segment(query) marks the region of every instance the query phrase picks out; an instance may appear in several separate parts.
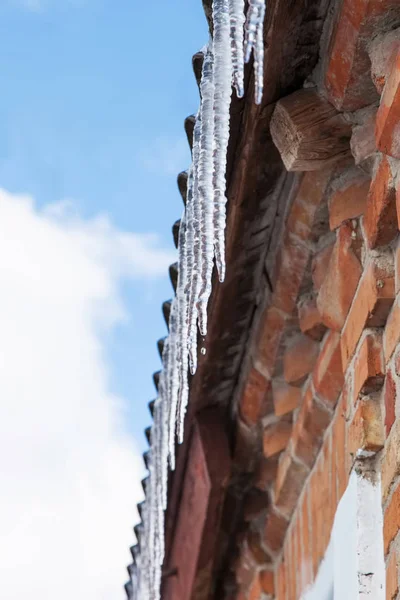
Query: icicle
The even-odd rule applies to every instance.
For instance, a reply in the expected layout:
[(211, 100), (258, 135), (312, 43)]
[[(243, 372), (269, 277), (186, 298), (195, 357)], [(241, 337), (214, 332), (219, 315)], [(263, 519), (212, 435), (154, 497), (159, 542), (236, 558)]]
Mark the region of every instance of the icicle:
[[(187, 249), (186, 238), (187, 229), (186, 220), (186, 210), (183, 215), (180, 223), (178, 243), (179, 254), (178, 259), (178, 284), (177, 288), (178, 310), (179, 350), (180, 358), (179, 381), (178, 404), (178, 421), (176, 426), (176, 430), (178, 437), (178, 442), (182, 444), (183, 438), (183, 428), (188, 399), (188, 333), (187, 314), (188, 308), (187, 295), (185, 292), (188, 280)], [(188, 189), (190, 188), (191, 170), (188, 177)]]
[(230, 18), (231, 40), (232, 61), (233, 77), (233, 81), (237, 94), (240, 99), (244, 94), (244, 62), (243, 39), (245, 18), (244, 9), (244, 0), (230, 0), (229, 4)]
[(201, 206), (199, 201), (198, 186), (198, 162), (200, 151), (201, 117), (201, 106), (196, 118), (193, 137), (193, 191), (191, 211), (191, 217), (193, 232), (193, 245), (191, 249), (193, 257), (189, 287), (190, 288), (188, 306), (188, 344), (190, 372), (194, 374), (197, 367), (197, 307), (196, 307), (200, 289), (200, 271), (201, 267), (200, 234)]
[(214, 154), (214, 234), (216, 264), (221, 283), (225, 277), (225, 247), (226, 195), (226, 180), (225, 176), (229, 135), (229, 120), (231, 93), (231, 82), (232, 64), (230, 48), (230, 38), (229, 7), (228, 0), (213, 0), (214, 47), (214, 141), (215, 145)]
[(265, 11), (265, 0), (249, 0), (249, 7), (245, 27), (245, 62), (249, 62), (252, 50), (254, 53), (255, 92), (255, 100), (257, 104), (261, 103), (263, 91), (264, 61), (264, 48), (263, 35)]
[(207, 306), (211, 291), (211, 282), (213, 266), (213, 257), (214, 253), (213, 242), (214, 231), (213, 216), (213, 144), (214, 122), (213, 106), (214, 92), (214, 67), (213, 46), (211, 41), (203, 63), (202, 78), (200, 87), (202, 102), (202, 110), (199, 165), (198, 170), (198, 189), (201, 212), (200, 238), (201, 246), (201, 285), (198, 304), (199, 326), (201, 335), (205, 337), (207, 330)]
[[(189, 397), (188, 366), (193, 374), (197, 366), (197, 323), (204, 337), (207, 330), (207, 307), (210, 295), (214, 255), (220, 280), (225, 278), (226, 174), (226, 161), (229, 136), (229, 120), (232, 81), (239, 97), (243, 95), (244, 61), (248, 62), (253, 51), (254, 61), (256, 102), (260, 104), (263, 91), (263, 25), (265, 10), (265, 0), (250, 0), (245, 24), (244, 0), (213, 0), (213, 38), (203, 52), (204, 58), (200, 88), (201, 101), (194, 128), (191, 166), (188, 175), (186, 207), (180, 225), (178, 245), (179, 252), (177, 293), (171, 307), (168, 337), (165, 342), (162, 359), (163, 369), (160, 375), (158, 396), (155, 402), (149, 461), (149, 474), (146, 486), (146, 501), (142, 510), (143, 532), (140, 537), (140, 551), (136, 559), (136, 567), (132, 576), (132, 600), (160, 600), (161, 572), (165, 552), (164, 523), (168, 492), (168, 466), (175, 468), (175, 439), (182, 443), (185, 415)], [(200, 353), (206, 354), (203, 346)]]

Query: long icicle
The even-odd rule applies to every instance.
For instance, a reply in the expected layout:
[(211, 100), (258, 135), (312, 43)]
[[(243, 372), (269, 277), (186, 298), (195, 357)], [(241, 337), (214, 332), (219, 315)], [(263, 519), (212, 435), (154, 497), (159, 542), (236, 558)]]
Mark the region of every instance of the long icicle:
[(229, 4), (230, 18), (230, 32), (232, 59), (233, 83), (239, 98), (242, 98), (244, 94), (244, 54), (243, 41), (245, 18), (245, 11), (244, 13), (245, 4), (244, 0), (230, 0)]
[(244, 92), (244, 65), (254, 53), (255, 95), (256, 104), (262, 101), (264, 59), (263, 26), (266, 0), (250, 0), (246, 20), (244, 14), (244, 0), (213, 0), (213, 38), (205, 50), (202, 77), (200, 86), (201, 102), (195, 125), (192, 154), (192, 165), (189, 170), (186, 206), (179, 233), (178, 284), (176, 297), (171, 307), (169, 335), (165, 342), (162, 360), (163, 370), (160, 376), (158, 395), (155, 403), (149, 462), (149, 474), (146, 486), (146, 501), (143, 508), (143, 525), (134, 568), (130, 571), (131, 584), (127, 589), (133, 600), (160, 600), (161, 570), (165, 552), (164, 529), (164, 510), (167, 504), (168, 462), (172, 470), (175, 466), (175, 439), (182, 443), (185, 414), (189, 396), (188, 365), (194, 374), (197, 364), (197, 321), (203, 336), (207, 330), (207, 306), (210, 294), (214, 254), (220, 280), (224, 281), (225, 273), (226, 180), (226, 161), (229, 136), (229, 119), (232, 82), (240, 98)]
[(211, 40), (204, 60), (201, 83), (202, 111), (199, 164), (198, 171), (198, 189), (201, 212), (200, 242), (201, 248), (201, 285), (198, 303), (199, 326), (201, 335), (205, 336), (207, 332), (207, 306), (211, 291), (211, 282), (213, 266), (214, 249), (213, 244), (214, 233), (213, 210), (214, 193), (213, 188), (213, 149), (214, 117), (213, 113), (214, 93), (214, 66), (213, 45)]
[(227, 151), (229, 139), (229, 128), (231, 95), (232, 63), (230, 48), (230, 33), (229, 0), (214, 0), (213, 5), (214, 40), (214, 175), (214, 243), (216, 264), (220, 281), (224, 281), (225, 275), (225, 236), (226, 214), (226, 173)]

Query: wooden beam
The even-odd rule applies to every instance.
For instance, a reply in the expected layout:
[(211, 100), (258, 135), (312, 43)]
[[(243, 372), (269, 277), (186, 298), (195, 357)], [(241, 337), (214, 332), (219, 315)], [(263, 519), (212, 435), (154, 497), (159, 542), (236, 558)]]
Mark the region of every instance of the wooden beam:
[(339, 112), (326, 100), (317, 94), (315, 90), (302, 89), (278, 101), (271, 119), (270, 127), (272, 138), (281, 155), (284, 165), (288, 171), (311, 171), (318, 170), (344, 159), (350, 155), (350, 146), (351, 126)]
[(202, 600), (208, 598), (212, 577), (216, 546), (219, 533), (219, 525), (225, 494), (225, 490), (230, 474), (230, 454), (224, 426), (224, 414), (214, 409), (207, 409), (196, 418), (191, 437), (187, 463), (183, 480), (182, 494), (174, 532), (172, 550), (169, 556), (168, 565), (164, 567), (162, 598), (166, 600)]

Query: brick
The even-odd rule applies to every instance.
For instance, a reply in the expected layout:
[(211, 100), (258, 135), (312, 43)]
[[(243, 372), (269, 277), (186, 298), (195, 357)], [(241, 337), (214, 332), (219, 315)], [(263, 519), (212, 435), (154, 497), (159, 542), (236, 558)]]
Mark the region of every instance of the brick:
[(304, 551), (302, 557), (302, 561), (300, 567), (301, 589), (304, 590), (312, 583), (313, 577), (312, 558), (311, 560), (312, 552), (312, 547), (313, 541), (310, 529), (310, 516), (309, 512), (310, 508), (310, 496), (308, 486), (305, 490), (303, 497), (300, 511), (302, 527), (301, 530), (302, 535), (301, 538), (301, 545)]
[(336, 331), (341, 331), (353, 299), (362, 271), (361, 264), (354, 251), (356, 241), (354, 238), (355, 233), (350, 222), (345, 222), (337, 231), (337, 239), (332, 254), (327, 274), (319, 292), (318, 299), (318, 307), (320, 311), (323, 322), (327, 327)]
[(312, 370), (318, 355), (319, 349), (319, 344), (315, 341), (303, 335), (299, 335), (293, 340), (291, 344), (286, 350), (284, 358), (284, 376), (287, 383), (300, 385)]
[(372, 182), (368, 196), (366, 209), (363, 221), (363, 227), (367, 243), (370, 249), (389, 244), (397, 234), (398, 229), (397, 226), (396, 195), (391, 168), (388, 159), (384, 156), (381, 160)]
[(399, 0), (343, 0), (335, 31), (331, 43), (331, 53), (326, 73), (325, 82), (329, 100), (339, 109), (352, 111), (373, 103), (378, 97), (375, 87), (371, 78), (371, 64), (368, 52), (368, 43), (379, 30), (381, 20), (392, 8), (395, 12)]
[(347, 458), (346, 411), (345, 401), (346, 396), (343, 394), (339, 401), (335, 413), (332, 431), (333, 472), (334, 471), (336, 475), (336, 492), (337, 502), (339, 502), (347, 487), (349, 478), (349, 470)]
[(400, 529), (400, 485), (397, 485), (384, 512), (384, 528), (383, 532), (384, 538), (384, 544), (385, 556), (389, 551), (390, 546)]
[(334, 246), (334, 242), (326, 246), (315, 254), (313, 258), (311, 267), (312, 277), (314, 287), (315, 291), (319, 291), (320, 288), (325, 279), (327, 273), (330, 260)]
[(353, 126), (352, 135), (350, 142), (351, 149), (356, 165), (360, 165), (373, 156), (377, 150), (375, 136), (375, 124), (377, 109), (373, 106), (363, 111), (363, 118), (359, 123)]
[(313, 545), (312, 549), (313, 567), (314, 577), (317, 574), (320, 562), (324, 556), (330, 532), (330, 527), (327, 520), (326, 509), (329, 504), (329, 496), (330, 492), (329, 485), (329, 474), (328, 470), (324, 468), (324, 461), (321, 453), (316, 464), (309, 480), (311, 509), (310, 513), (312, 516), (312, 525)]
[(253, 520), (262, 514), (267, 510), (269, 503), (269, 498), (268, 494), (264, 491), (255, 487), (250, 489), (246, 496), (243, 513), (244, 520), (248, 522)]
[(300, 243), (295, 237), (287, 233), (285, 236), (277, 261), (277, 277), (274, 290), (273, 299), (274, 305), (288, 315), (291, 314), (295, 307), (300, 288), (310, 256), (310, 252), (308, 248)]
[(287, 452), (282, 455), (279, 463), (275, 489), (275, 505), (285, 516), (290, 517), (297, 503), (301, 491), (308, 474), (308, 469), (297, 461)]
[(354, 402), (356, 402), (359, 394), (368, 394), (382, 387), (385, 372), (382, 347), (382, 332), (379, 330), (368, 330), (364, 336), (356, 352), (354, 366), (354, 385), (353, 392)]
[(274, 408), (276, 416), (282, 416), (291, 412), (297, 408), (300, 404), (301, 398), (301, 389), (297, 387), (289, 385), (283, 381), (274, 381), (272, 384), (272, 389)]
[(281, 549), (289, 524), (288, 520), (282, 515), (278, 513), (271, 508), (266, 520), (264, 531), (264, 542), (267, 548), (271, 549), (273, 552), (277, 552)]
[(316, 400), (313, 388), (309, 385), (305, 392), (303, 402), (297, 419), (294, 425), (291, 443), (294, 455), (309, 467), (311, 468), (314, 463), (320, 447), (323, 435), (331, 419), (331, 415), (328, 410), (324, 407)]
[(269, 595), (273, 596), (275, 592), (274, 577), (274, 571), (265, 569), (260, 572), (260, 582), (263, 593)]
[(302, 332), (317, 341), (321, 340), (326, 330), (325, 326), (322, 322), (321, 316), (317, 306), (316, 297), (313, 295), (308, 295), (300, 300), (298, 304), (299, 327)]
[(360, 170), (353, 170), (349, 177), (337, 184), (329, 200), (329, 217), (330, 229), (333, 230), (340, 226), (345, 220), (356, 218), (363, 214), (365, 210), (370, 183), (370, 179), (365, 173)]
[(286, 595), (286, 579), (287, 581), (286, 564), (282, 558), (276, 570), (275, 575), (276, 600), (286, 600), (287, 596)]
[(391, 430), (395, 420), (396, 398), (397, 394), (396, 389), (396, 384), (393, 376), (391, 370), (388, 370), (385, 380), (384, 391), (385, 420), (385, 427), (386, 435), (388, 436)]
[(396, 597), (399, 590), (398, 576), (397, 557), (397, 553), (394, 549), (390, 555), (386, 568), (386, 600), (394, 600)]
[(269, 377), (272, 377), (280, 341), (285, 323), (285, 314), (272, 305), (265, 312), (261, 320), (257, 345), (255, 360), (255, 365), (260, 372)]
[(261, 535), (260, 531), (250, 531), (247, 536), (247, 544), (249, 549), (252, 554), (255, 561), (258, 565), (263, 565), (271, 563), (271, 558), (263, 547), (262, 542)]
[(377, 258), (370, 259), (365, 268), (342, 332), (341, 342), (343, 371), (345, 371), (361, 336), (363, 329), (367, 327), (380, 327), (384, 325), (394, 300), (394, 276), (392, 254), (387, 254)]
[(292, 423), (285, 421), (279, 421), (268, 426), (264, 429), (263, 436), (263, 448), (264, 456), (268, 458), (273, 456), (285, 449), (291, 436), (292, 428)]
[(354, 458), (359, 450), (374, 452), (381, 450), (384, 445), (384, 435), (381, 409), (380, 404), (376, 397), (371, 396), (359, 399), (353, 419), (349, 426), (348, 439), (348, 451)]
[[(398, 181), (396, 192), (396, 207), (397, 219), (398, 227), (400, 230), (400, 185)], [(398, 247), (397, 250), (398, 252)]]
[(378, 93), (381, 95), (383, 91), (387, 77), (391, 72), (393, 64), (396, 58), (397, 53), (400, 48), (400, 39), (399, 30), (398, 29), (377, 36), (370, 45), (371, 72), (371, 76)]
[(236, 580), (238, 584), (246, 588), (251, 585), (254, 575), (256, 568), (256, 564), (253, 556), (248, 547), (247, 543), (245, 541), (241, 547), (239, 557), (235, 565)]
[(262, 457), (258, 465), (255, 476), (254, 485), (259, 489), (264, 490), (268, 490), (271, 483), (275, 480), (277, 471), (278, 463), (278, 456), (274, 456), (276, 457), (266, 458)]
[(396, 158), (400, 158), (400, 49), (393, 63), (389, 76), (387, 78), (381, 98), (376, 120), (376, 139), (378, 148), (384, 153)]
[(384, 334), (384, 355), (386, 364), (390, 359), (396, 347), (400, 341), (400, 308), (399, 297), (397, 297), (394, 303), (386, 324)]
[(386, 443), (382, 459), (382, 493), (383, 501), (385, 501), (389, 493), (392, 484), (394, 480), (400, 473), (400, 419), (397, 419), (392, 427), (389, 437)]
[(338, 398), (344, 382), (341, 357), (340, 335), (334, 331), (330, 331), (324, 339), (313, 373), (313, 382), (315, 390), (318, 396), (332, 406), (334, 406)]
[(261, 589), (261, 585), (259, 575), (257, 571), (254, 578), (249, 591), (248, 594), (248, 600), (260, 600), (262, 591)]
[(317, 211), (321, 203), (331, 176), (331, 169), (325, 169), (318, 171), (305, 173), (301, 181), (299, 189), (288, 214), (286, 229), (290, 234), (299, 240), (306, 241), (310, 239)]
[(235, 442), (234, 459), (235, 466), (243, 472), (253, 472), (257, 458), (257, 454), (259, 445), (259, 438), (257, 428), (249, 428), (239, 417), (237, 421)]
[(270, 385), (269, 381), (252, 366), (240, 401), (239, 409), (242, 419), (249, 425), (255, 425), (266, 413), (266, 399), (267, 391)]

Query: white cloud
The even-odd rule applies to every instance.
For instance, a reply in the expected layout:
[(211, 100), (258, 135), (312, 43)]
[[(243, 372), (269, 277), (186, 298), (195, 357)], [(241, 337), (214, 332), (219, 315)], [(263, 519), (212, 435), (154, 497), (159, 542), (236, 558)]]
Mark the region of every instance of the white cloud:
[(0, 190), (0, 584), (0, 597), (9, 600), (116, 600), (123, 597), (122, 585), (126, 579), (125, 566), (130, 559), (128, 549), (133, 540), (131, 527), (135, 517), (135, 505), (141, 496), (140, 480), (142, 468), (132, 441), (124, 427), (124, 402), (110, 393), (104, 350), (104, 330), (113, 326), (125, 315), (118, 289), (123, 278), (163, 275), (172, 257), (157, 246), (155, 238), (120, 232), (104, 216), (90, 221), (82, 220), (65, 205), (53, 205), (40, 212), (29, 197), (17, 197)]

